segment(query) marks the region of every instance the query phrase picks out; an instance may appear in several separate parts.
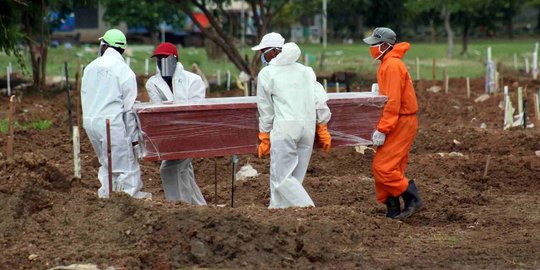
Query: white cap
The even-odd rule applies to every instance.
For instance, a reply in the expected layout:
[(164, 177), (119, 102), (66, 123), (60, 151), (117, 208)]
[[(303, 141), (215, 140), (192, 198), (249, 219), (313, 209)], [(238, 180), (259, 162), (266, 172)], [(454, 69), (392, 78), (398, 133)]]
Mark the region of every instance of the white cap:
[(285, 39), (278, 33), (273, 32), (265, 35), (263, 37), (259, 45), (255, 46), (251, 48), (253, 51), (257, 51), (266, 48), (279, 48), (283, 47)]

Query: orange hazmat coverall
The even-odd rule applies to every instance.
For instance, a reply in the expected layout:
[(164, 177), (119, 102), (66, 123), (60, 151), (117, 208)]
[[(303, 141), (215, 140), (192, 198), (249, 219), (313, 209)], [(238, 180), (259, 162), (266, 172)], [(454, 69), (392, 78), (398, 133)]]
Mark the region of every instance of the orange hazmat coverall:
[(405, 177), (405, 173), (408, 161), (409, 151), (416, 135), (418, 125), (417, 114), (418, 108), (417, 101), (411, 78), (405, 65), (401, 60), (410, 47), (409, 43), (403, 42), (395, 45), (393, 49), (384, 56), (378, 69), (377, 76), (380, 91), (380, 95), (388, 96), (388, 101), (384, 108), (382, 116), (377, 126), (378, 131), (386, 134), (385, 143), (377, 148), (373, 163), (373, 172), (375, 179), (375, 188), (377, 199), (380, 203), (384, 203), (389, 196), (397, 197), (403, 193), (408, 187), (408, 181)]

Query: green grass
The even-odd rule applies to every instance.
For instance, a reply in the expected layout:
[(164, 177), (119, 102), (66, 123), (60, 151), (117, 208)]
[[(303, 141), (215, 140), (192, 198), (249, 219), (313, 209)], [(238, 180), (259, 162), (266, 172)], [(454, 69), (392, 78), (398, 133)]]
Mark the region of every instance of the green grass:
[[(29, 129), (42, 130), (47, 130), (52, 126), (53, 122), (50, 120), (39, 120), (37, 121), (33, 121), (21, 124), (17, 121), (14, 122), (14, 126), (15, 130), (20, 129), (25, 130)], [(9, 129), (9, 126), (8, 119), (1, 119), (0, 122), (0, 133), (8, 133)]]
[[(446, 66), (449, 77), (476, 77), (483, 76), (485, 68), (486, 48), (491, 45), (494, 60), (500, 62), (509, 67), (513, 67), (513, 54), (517, 53), (519, 69), (523, 67), (523, 58), (531, 56), (535, 40), (493, 40), (471, 41), (468, 55), (459, 55), (461, 48), (459, 43), (455, 44), (454, 53), (454, 59), (450, 60), (446, 59), (446, 43), (412, 43), (410, 50), (403, 59), (409, 68), (412, 77), (416, 79), (416, 56), (420, 61), (420, 71), (422, 79), (432, 79), (432, 58), (436, 58), (436, 62), (438, 67), (437, 78), (442, 80), (442, 68)], [(362, 43), (358, 43), (349, 45), (339, 44), (329, 44), (326, 50), (325, 71), (339, 71), (348, 70), (361, 73), (375, 73), (377, 65), (371, 58), (369, 52), (369, 47)], [(62, 47), (50, 49), (48, 72), (48, 76), (64, 76), (64, 61), (68, 61), (70, 75), (73, 79), (77, 61), (79, 58), (82, 64), (86, 64), (95, 59), (97, 52), (97, 45), (76, 47), (69, 49)], [(192, 64), (196, 62), (207, 76), (213, 76), (219, 68), (223, 77), (226, 70), (230, 70), (235, 77), (239, 71), (226, 59), (208, 59), (203, 48), (182, 48), (179, 52), (181, 61), (186, 69), (190, 69)], [(153, 47), (148, 45), (134, 45), (129, 47), (128, 55), (131, 55), (131, 67), (138, 74), (144, 74), (145, 59), (151, 55)], [(320, 71), (319, 64), (321, 53), (323, 49), (320, 44), (300, 44), (301, 49), (311, 55), (309, 65), (313, 66), (315, 70)], [(13, 64), (14, 72), (21, 72), (21, 68), (16, 63), (15, 58), (0, 54), (0, 77), (5, 77), (5, 67), (10, 60)], [(240, 51), (242, 55), (247, 54), (250, 58), (253, 54), (248, 47)], [(155, 70), (155, 64), (151, 59), (149, 69), (151, 75)], [(28, 76), (30, 76), (30, 62), (26, 58)], [(300, 62), (305, 61), (302, 56)]]

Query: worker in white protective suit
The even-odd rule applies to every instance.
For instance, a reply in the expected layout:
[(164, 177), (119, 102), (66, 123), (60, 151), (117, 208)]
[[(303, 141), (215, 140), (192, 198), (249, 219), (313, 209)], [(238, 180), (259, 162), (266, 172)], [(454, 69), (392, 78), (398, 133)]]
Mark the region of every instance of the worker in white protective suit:
[(260, 71), (257, 82), (257, 89), (259, 120), (259, 157), (270, 154), (270, 184), (271, 196), (269, 208), (306, 207), (315, 205), (302, 185), (310, 159), (316, 134), (318, 142), (327, 153), (330, 149), (331, 138), (326, 125), (330, 119), (331, 113), (326, 103), (328, 99), (323, 87), (316, 80), (316, 76), (312, 69), (296, 62), (301, 54), (300, 48), (294, 43), (286, 43), (280, 49), (279, 42), (269, 42), (280, 40), (275, 33), (269, 33), (275, 37), (263, 38), (261, 44), (251, 49), (262, 51), (261, 61), (269, 64)]
[[(199, 75), (186, 71), (178, 60), (178, 52), (176, 46), (170, 43), (166, 42), (157, 46), (152, 57), (155, 57), (158, 68), (157, 74), (148, 79), (146, 86), (151, 102), (157, 104), (168, 102), (186, 103), (199, 100), (205, 97), (206, 90), (204, 82)], [(182, 201), (190, 204), (199, 205), (206, 205), (206, 202), (196, 182), (191, 158), (179, 160), (164, 160), (161, 164), (160, 171), (165, 197), (168, 201)]]
[(140, 191), (142, 186), (140, 167), (135, 156), (136, 146), (138, 142), (138, 129), (135, 116), (131, 111), (137, 96), (137, 84), (135, 74), (124, 61), (122, 55), (127, 46), (126, 37), (120, 30), (110, 29), (100, 39), (99, 57), (90, 63), (84, 70), (81, 89), (81, 96), (83, 115), (83, 126), (99, 159), (100, 165), (98, 176), (101, 186), (98, 191), (98, 197), (103, 198), (109, 197), (107, 145), (106, 126), (106, 119), (110, 119), (110, 128), (112, 156), (112, 191), (122, 191), (136, 198), (149, 198), (152, 194)]

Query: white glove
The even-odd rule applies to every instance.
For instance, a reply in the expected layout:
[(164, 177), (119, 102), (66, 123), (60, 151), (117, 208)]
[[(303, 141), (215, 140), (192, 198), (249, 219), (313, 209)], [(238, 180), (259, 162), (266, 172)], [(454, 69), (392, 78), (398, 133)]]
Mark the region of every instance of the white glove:
[(385, 134), (380, 132), (377, 130), (373, 133), (372, 138), (373, 145), (378, 146), (380, 146), (384, 144), (386, 136)]

